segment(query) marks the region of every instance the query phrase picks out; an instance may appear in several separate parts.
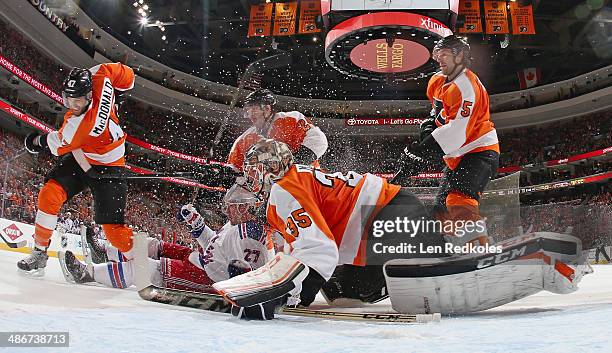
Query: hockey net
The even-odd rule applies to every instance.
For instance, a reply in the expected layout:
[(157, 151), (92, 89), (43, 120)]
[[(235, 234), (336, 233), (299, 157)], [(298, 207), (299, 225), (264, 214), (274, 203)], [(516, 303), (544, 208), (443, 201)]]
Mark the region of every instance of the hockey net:
[[(583, 250), (612, 244), (612, 205), (583, 198), (567, 201), (539, 204), (521, 204), (520, 195), (530, 193), (529, 187), (519, 187), (520, 173), (516, 172), (512, 174), (490, 181), (480, 200), (480, 211), (482, 216), (486, 218), (488, 232), (490, 240), (498, 242), (524, 233), (537, 232), (551, 232), (568, 234), (578, 237), (582, 242)], [(408, 189), (412, 192), (426, 205), (434, 205), (438, 187), (413, 187)]]
[[(492, 180), (488, 184), (480, 200), (480, 212), (482, 216), (486, 218), (488, 232), (489, 236), (494, 242), (520, 234), (521, 219), (520, 202), (519, 198), (520, 190), (519, 183), (521, 174), (518, 172), (512, 174)], [(414, 194), (426, 205), (430, 206), (434, 205), (436, 196), (438, 191), (438, 187), (409, 187), (408, 190)]]

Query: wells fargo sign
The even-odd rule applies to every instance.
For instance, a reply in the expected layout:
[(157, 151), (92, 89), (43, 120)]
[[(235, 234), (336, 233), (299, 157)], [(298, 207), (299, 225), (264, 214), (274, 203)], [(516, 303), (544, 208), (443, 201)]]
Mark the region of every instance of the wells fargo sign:
[(384, 39), (376, 39), (358, 45), (351, 51), (350, 56), (351, 61), (357, 66), (365, 70), (383, 73), (389, 73), (402, 72), (412, 70), (426, 63), (429, 58), (429, 50), (425, 47), (417, 42), (401, 39), (397, 39), (390, 44)]

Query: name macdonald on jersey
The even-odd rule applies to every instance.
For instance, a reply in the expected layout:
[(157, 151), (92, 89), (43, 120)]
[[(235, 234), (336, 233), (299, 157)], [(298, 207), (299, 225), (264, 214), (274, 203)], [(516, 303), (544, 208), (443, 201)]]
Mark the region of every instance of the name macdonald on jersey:
[(103, 87), (101, 92), (99, 105), (95, 123), (90, 135), (96, 137), (101, 135), (105, 130), (109, 120), (112, 109), (114, 98), (114, 89), (111, 83), (109, 78), (105, 77)]

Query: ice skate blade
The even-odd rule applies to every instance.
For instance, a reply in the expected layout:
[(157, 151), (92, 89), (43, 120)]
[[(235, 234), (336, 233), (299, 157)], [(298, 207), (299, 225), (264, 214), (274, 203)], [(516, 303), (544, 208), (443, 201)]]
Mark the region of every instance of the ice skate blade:
[(45, 273), (45, 269), (43, 268), (29, 271), (23, 270), (18, 268), (17, 270), (19, 275), (29, 278), (39, 278), (44, 277)]
[(70, 283), (76, 284), (76, 282), (73, 275), (68, 271), (65, 258), (65, 251), (58, 251), (58, 258), (62, 272), (66, 281)]

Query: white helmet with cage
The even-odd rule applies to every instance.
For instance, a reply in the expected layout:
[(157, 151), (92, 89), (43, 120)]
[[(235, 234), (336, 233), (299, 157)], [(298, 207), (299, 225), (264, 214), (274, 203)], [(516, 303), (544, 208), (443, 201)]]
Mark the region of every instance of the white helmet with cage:
[(232, 225), (243, 223), (252, 220), (256, 220), (257, 216), (257, 212), (263, 201), (260, 199), (246, 187), (241, 177), (235, 184), (227, 191), (223, 199), (222, 210), (229, 220)]

